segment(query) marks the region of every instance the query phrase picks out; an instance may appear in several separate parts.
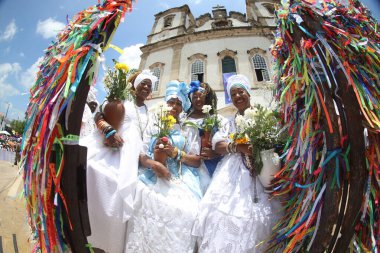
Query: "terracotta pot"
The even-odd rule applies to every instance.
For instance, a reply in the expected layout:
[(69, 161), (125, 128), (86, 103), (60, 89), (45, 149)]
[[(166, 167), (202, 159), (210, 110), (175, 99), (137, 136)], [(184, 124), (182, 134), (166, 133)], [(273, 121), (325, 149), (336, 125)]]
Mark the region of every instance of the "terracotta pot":
[(113, 100), (111, 101), (110, 101), (105, 105), (104, 110), (105, 119), (114, 129), (118, 130), (120, 127), (122, 123), (124, 118), (125, 110), (123, 103), (121, 100)]
[(154, 160), (157, 161), (166, 166), (166, 161), (168, 157), (167, 153), (165, 151), (157, 149), (155, 149), (154, 152)]
[(212, 147), (211, 140), (211, 132), (209, 131), (205, 131), (201, 137), (201, 151), (203, 147), (204, 148), (210, 148)]
[(260, 151), (260, 155), (262, 160), (263, 166), (261, 172), (258, 176), (258, 177), (260, 181), (264, 187), (270, 187), (272, 179), (273, 179), (275, 174), (280, 170), (280, 160), (278, 154), (274, 152), (274, 149), (272, 149), (268, 150)]

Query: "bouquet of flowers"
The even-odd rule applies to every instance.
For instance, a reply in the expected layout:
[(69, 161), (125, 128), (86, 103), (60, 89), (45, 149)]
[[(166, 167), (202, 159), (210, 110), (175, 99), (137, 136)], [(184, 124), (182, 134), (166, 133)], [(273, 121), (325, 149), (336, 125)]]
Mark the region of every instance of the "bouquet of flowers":
[(107, 139), (117, 132), (121, 125), (125, 114), (125, 109), (123, 104), (123, 100), (132, 100), (131, 89), (132, 84), (127, 84), (127, 78), (130, 74), (129, 69), (127, 65), (113, 60), (115, 64), (114, 69), (108, 69), (104, 79), (105, 88), (107, 91), (107, 102), (102, 110), (104, 114), (105, 120), (112, 126), (113, 130), (106, 135)]
[(211, 147), (211, 137), (213, 133), (217, 131), (217, 130), (220, 126), (220, 122), (217, 116), (217, 114), (210, 115), (210, 111), (212, 110), (212, 106), (210, 105), (204, 105), (202, 108), (202, 112), (206, 114), (206, 115), (201, 126), (202, 133), (201, 138), (201, 146), (204, 147)]
[(158, 104), (154, 110), (155, 121), (154, 125), (158, 128), (158, 132), (154, 135), (157, 139), (157, 142), (159, 142), (159, 149), (155, 149), (154, 152), (154, 160), (155, 160), (165, 165), (167, 158), (168, 158), (166, 153), (165, 153), (163, 149), (165, 145), (169, 140), (168, 136), (169, 136), (170, 132), (173, 128), (174, 124), (176, 123), (176, 119), (171, 115), (170, 114), (171, 107), (167, 106), (167, 104), (165, 103), (160, 103), (162, 104)]
[(126, 64), (117, 62), (118, 61), (113, 60), (115, 64), (114, 69), (108, 69), (106, 74), (104, 80), (105, 87), (107, 91), (107, 100), (109, 101), (131, 99), (131, 89), (132, 85), (127, 82), (128, 77), (131, 73), (128, 66)]
[(237, 134), (232, 137), (236, 144), (243, 144), (247, 143), (251, 144), (254, 161), (254, 168), (257, 174), (260, 174), (263, 164), (260, 154), (260, 151), (266, 150), (274, 148), (276, 144), (280, 144), (282, 140), (280, 133), (279, 124), (279, 120), (275, 112), (265, 108), (259, 105), (257, 105), (244, 111), (244, 115), (238, 115), (235, 119), (237, 130)]
[(158, 132), (155, 136), (155, 137), (160, 138), (169, 136), (171, 130), (176, 122), (176, 119), (171, 115), (170, 114), (171, 107), (167, 106), (167, 104), (165, 103), (159, 103), (154, 110), (154, 115), (156, 120), (154, 125), (158, 128)]

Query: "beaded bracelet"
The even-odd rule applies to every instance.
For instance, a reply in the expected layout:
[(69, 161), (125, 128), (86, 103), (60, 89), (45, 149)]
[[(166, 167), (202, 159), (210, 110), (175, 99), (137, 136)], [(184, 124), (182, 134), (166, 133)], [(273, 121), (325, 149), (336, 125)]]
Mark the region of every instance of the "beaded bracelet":
[(179, 151), (177, 147), (175, 147), (173, 151), (170, 155), (170, 157), (174, 159), (174, 158), (178, 156)]
[(234, 142), (230, 142), (230, 144), (229, 142), (226, 148), (227, 153), (231, 154), (232, 153), (236, 153), (237, 151), (237, 146)]
[(107, 133), (105, 137), (106, 137), (107, 140), (108, 138), (116, 133), (116, 130), (113, 129), (113, 130)]
[(181, 152), (181, 157), (180, 161), (182, 161), (183, 158), (187, 155), (186, 152), (182, 151)]
[(180, 161), (182, 157), (182, 151), (179, 151), (178, 149), (177, 158), (176, 156), (176, 161)]

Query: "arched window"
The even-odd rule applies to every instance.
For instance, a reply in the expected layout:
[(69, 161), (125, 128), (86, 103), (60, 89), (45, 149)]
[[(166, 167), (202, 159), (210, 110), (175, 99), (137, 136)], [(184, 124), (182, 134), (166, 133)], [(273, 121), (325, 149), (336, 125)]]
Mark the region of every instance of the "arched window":
[(198, 59), (194, 61), (191, 66), (191, 81), (193, 81), (197, 80), (201, 82), (205, 81), (204, 80), (204, 62)]
[(236, 73), (236, 68), (235, 61), (232, 57), (228, 56), (225, 56), (222, 60), (222, 73)]
[(252, 59), (255, 72), (256, 73), (257, 81), (270, 81), (269, 75), (266, 63), (265, 64), (265, 59), (261, 56), (257, 54), (255, 54)]
[(154, 67), (152, 71), (153, 75), (157, 77), (157, 81), (153, 84), (152, 85), (152, 92), (157, 92), (159, 87), (160, 78), (161, 70), (159, 67)]
[(164, 28), (167, 28), (172, 26), (172, 23), (175, 15), (170, 15), (164, 18)]
[(266, 8), (271, 15), (274, 15), (275, 9), (274, 4), (270, 3), (263, 3), (262, 6)]

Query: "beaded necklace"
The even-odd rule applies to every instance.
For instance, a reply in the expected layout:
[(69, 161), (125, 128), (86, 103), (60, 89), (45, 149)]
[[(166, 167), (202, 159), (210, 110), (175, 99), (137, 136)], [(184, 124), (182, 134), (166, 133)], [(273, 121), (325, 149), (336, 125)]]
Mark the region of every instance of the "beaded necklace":
[(143, 134), (145, 131), (148, 125), (149, 121), (148, 109), (146, 105), (144, 103), (144, 106), (147, 118), (147, 121), (144, 128), (142, 128), (142, 123), (138, 109), (136, 104), (134, 102), (134, 105), (138, 121), (138, 124), (140, 132), (141, 139), (143, 139)]

